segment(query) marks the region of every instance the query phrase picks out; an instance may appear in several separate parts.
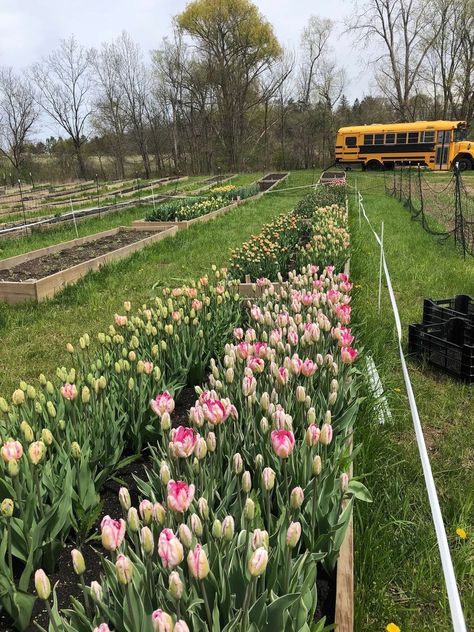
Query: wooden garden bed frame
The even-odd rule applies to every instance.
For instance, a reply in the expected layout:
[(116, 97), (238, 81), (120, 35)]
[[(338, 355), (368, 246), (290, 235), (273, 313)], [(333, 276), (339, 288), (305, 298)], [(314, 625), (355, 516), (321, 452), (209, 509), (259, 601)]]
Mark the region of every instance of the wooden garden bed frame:
[[(67, 285), (73, 284), (92, 270), (96, 270), (110, 262), (122, 259), (150, 244), (155, 243), (176, 234), (178, 227), (172, 226), (167, 228), (147, 226), (145, 230), (156, 230), (156, 234), (148, 236), (140, 240), (60, 271), (56, 273), (39, 279), (23, 282), (0, 281), (0, 301), (15, 304), (27, 301), (41, 301), (54, 295)], [(74, 248), (74, 247), (93, 242), (104, 237), (112, 236), (124, 230), (144, 231), (145, 227), (135, 226), (124, 226), (47, 247), (5, 259), (0, 261), (0, 270), (8, 269), (25, 262), (37, 259), (43, 256)]]
[(264, 191), (261, 191), (261, 194), (266, 194), (279, 184), (286, 180), (289, 176), (291, 172), (281, 172), (284, 173), (283, 177), (277, 180), (267, 180), (269, 176), (277, 172), (270, 172), (265, 176), (258, 181), (257, 184), (269, 181), (273, 182), (273, 183), (269, 188)]
[[(354, 546), (353, 517), (351, 514), (345, 537), (340, 549), (336, 570), (335, 625), (336, 632), (354, 632)], [(236, 286), (238, 292), (243, 299), (249, 299), (261, 296), (268, 285), (262, 288), (251, 282), (248, 275), (245, 283), (240, 283)], [(352, 429), (349, 429), (346, 442), (352, 453)], [(284, 284), (272, 282), (275, 293), (279, 291)], [(350, 259), (344, 265), (344, 272), (349, 275), (350, 269)], [(349, 471), (349, 476), (351, 479), (353, 472), (352, 462)], [(347, 501), (343, 501), (343, 508), (347, 505)]]

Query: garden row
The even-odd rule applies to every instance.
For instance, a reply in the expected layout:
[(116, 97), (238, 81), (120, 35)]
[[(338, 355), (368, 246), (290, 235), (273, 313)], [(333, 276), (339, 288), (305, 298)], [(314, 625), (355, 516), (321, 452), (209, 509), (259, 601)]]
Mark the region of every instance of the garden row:
[[(235, 279), (217, 270), (212, 285), (207, 277), (186, 288), (166, 289), (152, 304), (133, 314), (125, 303), (125, 315), (116, 315), (107, 333), (99, 334), (100, 351), (92, 357), (87, 335), (81, 338), (78, 351), (70, 345), (71, 366), (59, 368), (54, 383), (41, 376), (39, 389), (24, 383), (14, 392), (10, 403), (0, 398), (1, 434), (4, 441), (1, 485), (3, 538), (1, 552), (2, 605), (20, 629), (26, 629), (36, 598), (31, 593), (32, 572), (39, 568), (52, 572), (67, 540), (74, 539), (73, 564), (83, 588), (83, 601), (73, 600), (72, 609), (62, 613), (49, 606), (50, 584), (43, 570), (36, 571), (36, 591), (49, 607), (52, 630), (324, 630), (324, 618), (315, 623), (316, 597), (314, 589), (317, 563), (332, 574), (352, 509), (353, 497), (369, 498), (362, 484), (347, 480), (351, 457), (346, 442), (358, 411), (358, 393), (362, 385), (357, 371), (351, 366), (356, 354), (349, 325), (351, 284), (343, 273), (310, 265), (301, 274), (292, 273), (279, 293), (265, 280), (261, 296), (249, 305), (243, 317)], [(111, 477), (138, 455), (149, 442), (152, 456), (146, 475), (137, 481), (141, 499), (137, 512), (125, 487), (119, 492), (124, 518), (106, 516), (101, 522), (102, 543), (111, 558), (103, 558), (103, 577), (85, 587), (83, 557), (80, 551), (100, 512), (100, 494)], [(210, 369), (208, 384), (197, 390), (199, 397), (189, 415), (189, 422), (172, 429), (174, 402), (186, 384), (201, 384)], [(187, 551), (187, 569), (182, 562)]]

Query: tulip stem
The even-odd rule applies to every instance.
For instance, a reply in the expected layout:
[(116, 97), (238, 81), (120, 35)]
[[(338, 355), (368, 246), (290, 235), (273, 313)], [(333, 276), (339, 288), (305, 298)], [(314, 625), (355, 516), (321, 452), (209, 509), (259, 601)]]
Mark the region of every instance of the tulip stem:
[(206, 613), (208, 621), (209, 629), (210, 630), (212, 630), (212, 617), (211, 613), (208, 599), (203, 580), (200, 580), (201, 588), (202, 593), (205, 605)]
[(34, 468), (34, 479), (38, 497), (38, 503), (40, 511), (41, 518), (43, 519), (45, 516), (42, 496), (41, 493), (41, 488), (40, 484), (38, 467), (36, 465)]
[(53, 617), (53, 615), (49, 600), (45, 600), (46, 608), (48, 613), (48, 617), (51, 625), (54, 631), (55, 632), (60, 632), (58, 627)]
[(258, 577), (252, 577), (250, 582), (247, 587), (243, 604), (243, 614), (242, 621), (241, 632), (247, 632), (248, 626), (249, 613), (249, 609), (250, 601), (253, 590), (254, 585)]
[(90, 608), (90, 604), (89, 597), (86, 590), (86, 587), (84, 579), (82, 572), (80, 575), (80, 579), (82, 591), (83, 592), (86, 611), (87, 615), (91, 615), (92, 612)]
[(313, 530), (312, 534), (314, 538), (314, 531), (316, 528), (316, 517), (317, 495), (317, 479), (316, 475), (314, 475), (313, 482), (313, 488), (312, 509), (312, 519), (311, 523)]
[(284, 480), (285, 486), (286, 498), (286, 502), (289, 502), (289, 487), (288, 482), (287, 463), (285, 458), (283, 461), (283, 464)]
[(266, 492), (266, 504), (267, 524), (267, 528), (269, 532), (270, 535), (271, 533), (271, 517), (270, 496), (270, 492)]
[(11, 518), (7, 518), (7, 526), (8, 536), (7, 534), (8, 539), (7, 543), (8, 557), (8, 563), (11, 577), (13, 580), (13, 574), (12, 551), (12, 535), (11, 522)]

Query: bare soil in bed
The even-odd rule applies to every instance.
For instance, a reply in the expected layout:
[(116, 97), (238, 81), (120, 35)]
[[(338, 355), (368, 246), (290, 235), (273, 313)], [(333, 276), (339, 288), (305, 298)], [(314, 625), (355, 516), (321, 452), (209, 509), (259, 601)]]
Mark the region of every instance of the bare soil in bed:
[(0, 270), (0, 281), (22, 282), (40, 279), (121, 248), (156, 234), (158, 231), (145, 231), (123, 230), (114, 235), (103, 237), (93, 241), (67, 249), (61, 250), (55, 253), (44, 255), (17, 265), (9, 269)]

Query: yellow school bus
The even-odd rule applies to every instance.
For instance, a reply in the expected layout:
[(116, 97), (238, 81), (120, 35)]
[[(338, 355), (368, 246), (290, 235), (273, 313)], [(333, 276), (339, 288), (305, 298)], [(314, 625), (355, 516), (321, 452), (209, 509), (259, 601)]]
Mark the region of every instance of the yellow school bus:
[(433, 170), (451, 170), (457, 163), (460, 170), (474, 169), (474, 143), (466, 140), (467, 132), (466, 121), (440, 121), (421, 121), (406, 123), (375, 124), (340, 128), (337, 134), (335, 155), (337, 164), (344, 165), (362, 164), (363, 168), (372, 170), (393, 168), (397, 164), (425, 165)]

